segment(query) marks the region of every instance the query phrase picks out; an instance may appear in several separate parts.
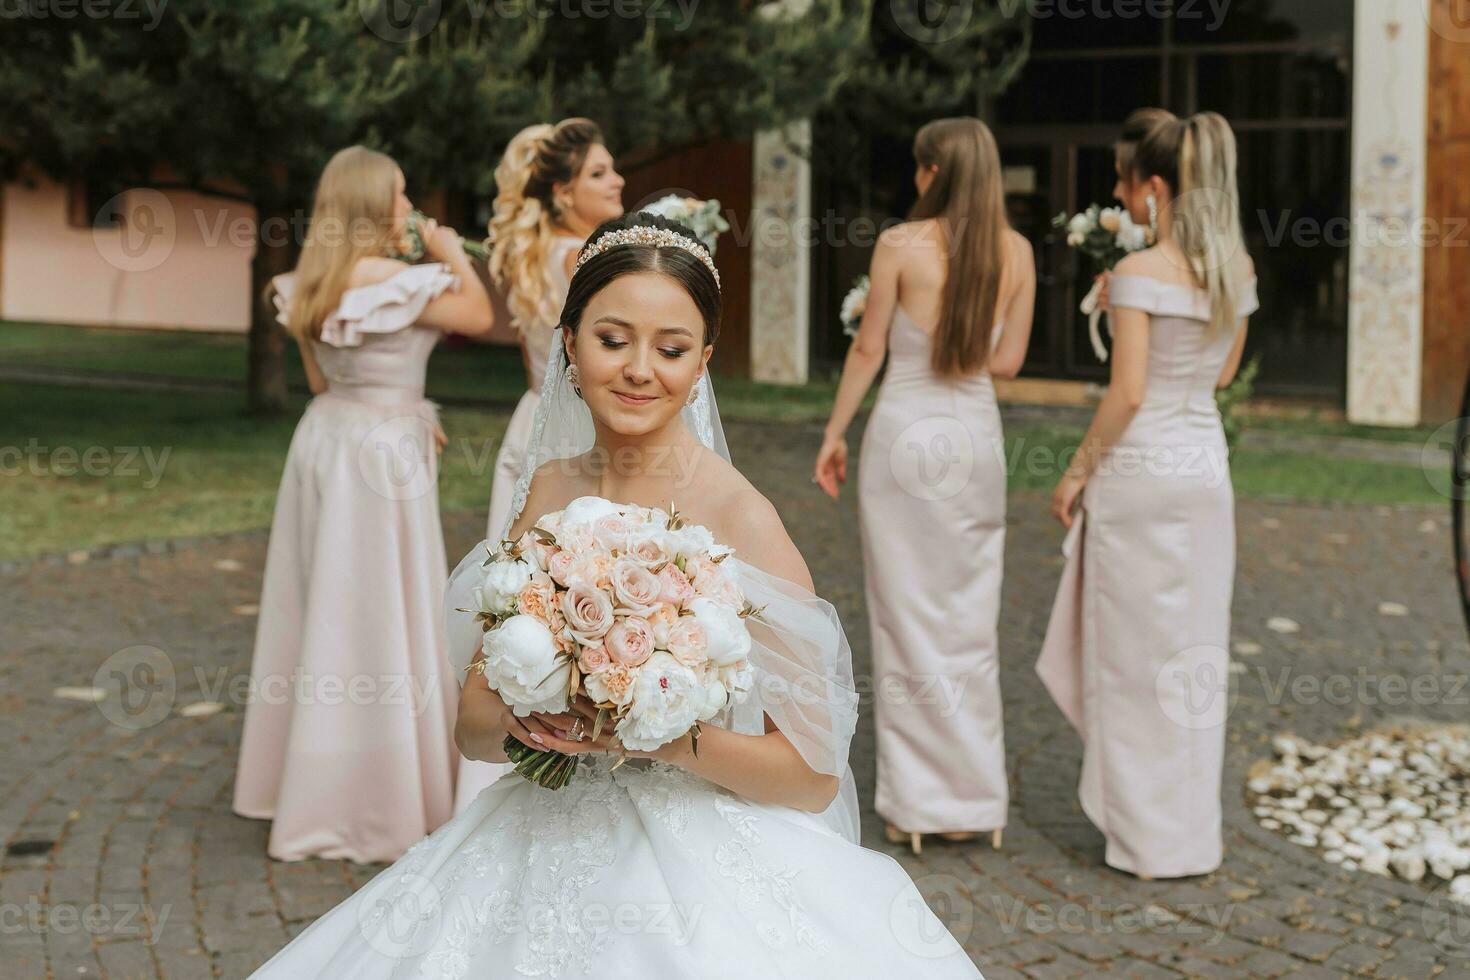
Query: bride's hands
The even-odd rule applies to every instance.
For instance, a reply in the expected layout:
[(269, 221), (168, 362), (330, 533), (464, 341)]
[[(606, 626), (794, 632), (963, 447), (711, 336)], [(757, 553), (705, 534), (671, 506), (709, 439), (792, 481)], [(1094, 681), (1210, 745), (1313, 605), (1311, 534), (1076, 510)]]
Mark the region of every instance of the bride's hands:
[(834, 500), (838, 499), (840, 486), (846, 480), (848, 451), (845, 439), (827, 435), (824, 439), (816, 460), (814, 482)]

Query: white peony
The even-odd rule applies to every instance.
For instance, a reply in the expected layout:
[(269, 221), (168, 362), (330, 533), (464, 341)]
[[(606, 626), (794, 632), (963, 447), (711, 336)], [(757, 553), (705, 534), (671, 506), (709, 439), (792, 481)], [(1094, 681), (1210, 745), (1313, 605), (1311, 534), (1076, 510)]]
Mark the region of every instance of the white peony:
[(618, 738), (622, 745), (633, 751), (652, 751), (688, 731), (706, 707), (707, 693), (692, 670), (667, 653), (658, 652), (639, 668), (633, 683), (629, 705), (617, 728)]
[(729, 694), (724, 684), (716, 678), (710, 678), (705, 681), (705, 701), (698, 717), (699, 721), (706, 721), (712, 718), (725, 707), (729, 699)]
[(707, 642), (707, 655), (710, 662), (720, 667), (726, 666), (748, 657), (752, 644), (749, 632), (743, 620), (735, 610), (724, 604), (706, 597), (698, 597), (688, 604), (688, 608), (705, 630)]
[(666, 545), (672, 555), (694, 557), (702, 555), (715, 546), (713, 535), (705, 526), (691, 524), (674, 531), (667, 532)]
[(1146, 228), (1132, 222), (1128, 214), (1124, 211), (1121, 215), (1121, 223), (1116, 235), (1117, 244), (1122, 248), (1130, 252), (1142, 250), (1148, 245)]
[(1067, 226), (1069, 232), (1071, 236), (1083, 237), (1093, 229), (1093, 219), (1088, 213), (1084, 212), (1075, 215), (1069, 222)]
[(515, 613), (518, 594), (531, 580), (533, 574), (537, 569), (533, 564), (522, 559), (503, 558), (484, 567), (480, 586), (476, 592), (481, 611), (501, 616)]
[(561, 511), (561, 524), (563, 528), (573, 525), (590, 525), (602, 517), (611, 514), (618, 514), (621, 510), (618, 506), (603, 498), (589, 495), (574, 499)]
[(551, 632), (543, 622), (528, 615), (515, 615), (485, 634), (482, 645), (485, 654), (484, 673), (488, 686), (497, 692), (519, 718), (535, 712), (553, 713), (566, 711), (570, 664), (557, 661), (559, 652)]

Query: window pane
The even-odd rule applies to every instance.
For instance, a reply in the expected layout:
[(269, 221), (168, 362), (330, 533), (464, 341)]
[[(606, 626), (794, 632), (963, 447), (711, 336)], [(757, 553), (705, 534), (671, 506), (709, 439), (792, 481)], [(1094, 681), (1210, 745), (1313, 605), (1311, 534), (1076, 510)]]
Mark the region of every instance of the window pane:
[(1225, 6), (1209, 0), (1175, 0), (1173, 32), (1175, 42), (1182, 44), (1212, 44), (1246, 42), (1306, 40), (1330, 42), (1348, 51), (1353, 19), (1353, 0), (1238, 0)]
[(1175, 105), (1184, 111), (1214, 110), (1233, 120), (1297, 118), (1346, 118), (1350, 111), (1349, 63), (1347, 57), (1323, 52), (1183, 56), (1175, 59), (1176, 73), (1174, 77)]

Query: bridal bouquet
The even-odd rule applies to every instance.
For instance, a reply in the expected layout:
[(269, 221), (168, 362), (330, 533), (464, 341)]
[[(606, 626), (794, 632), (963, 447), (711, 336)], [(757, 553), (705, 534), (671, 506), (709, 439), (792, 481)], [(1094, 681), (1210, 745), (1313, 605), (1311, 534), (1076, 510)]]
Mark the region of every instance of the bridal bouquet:
[[(1064, 212), (1053, 220), (1054, 227), (1067, 228), (1067, 245), (1090, 257), (1097, 272), (1109, 270), (1130, 253), (1147, 247), (1153, 242), (1149, 229), (1133, 223), (1127, 212), (1120, 208), (1102, 208), (1093, 203), (1084, 211), (1069, 218)], [(1102, 287), (1100, 282), (1096, 282), (1080, 304), (1080, 311), (1089, 317), (1089, 337), (1098, 359), (1105, 362), (1109, 356), (1098, 329), (1101, 312), (1098, 307)]]
[(713, 257), (718, 236), (729, 229), (729, 224), (722, 215), (720, 202), (715, 199), (706, 200), (670, 194), (640, 209), (680, 223), (691, 229)]
[[(425, 254), (425, 244), (422, 233), (422, 223), (428, 218), (421, 211), (415, 210), (408, 215), (405, 233), (406, 247), (390, 254), (391, 258), (410, 263), (421, 261)], [(489, 256), (486, 244), (482, 241), (473, 241), (467, 238), (462, 240), (464, 252), (472, 259), (483, 261)]]
[[(751, 637), (744, 619), (759, 613), (720, 565), (733, 551), (716, 543), (706, 527), (685, 523), (678, 511), (617, 505), (598, 497), (580, 497), (561, 511), (546, 515), (516, 541), (504, 540), (482, 565), (474, 612), (484, 627), (483, 658), (471, 664), (518, 716), (566, 711), (571, 699), (581, 692), (598, 707), (592, 739), (611, 722), (623, 750), (650, 751), (689, 733), (697, 753), (698, 723), (745, 699), (752, 683)], [(508, 735), (503, 747), (519, 774), (551, 789), (561, 788), (574, 773), (578, 757), (551, 750), (534, 750)]]
[(845, 335), (854, 336), (858, 331), (865, 310), (870, 288), (870, 277), (865, 274), (856, 279), (853, 286), (845, 296), (841, 304), (840, 319)]

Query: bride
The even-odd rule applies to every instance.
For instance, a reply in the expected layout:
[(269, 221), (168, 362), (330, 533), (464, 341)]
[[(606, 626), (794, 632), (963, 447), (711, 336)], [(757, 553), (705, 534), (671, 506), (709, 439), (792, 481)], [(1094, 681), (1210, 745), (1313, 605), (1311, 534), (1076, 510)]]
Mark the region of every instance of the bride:
[[(311, 925), (258, 971), (256, 977), (737, 977), (974, 978), (979, 972), (893, 858), (858, 846), (855, 790), (846, 755), (857, 717), (850, 650), (832, 605), (814, 594), (810, 573), (772, 505), (731, 465), (706, 367), (720, 328), (719, 278), (709, 254), (682, 225), (635, 212), (598, 227), (579, 256), (546, 373), (527, 460), (502, 538), (516, 539), (541, 517), (570, 505), (590, 512), (623, 504), (675, 508), (734, 552), (722, 565), (761, 613), (749, 621), (756, 678), (748, 698), (701, 726), (697, 756), (687, 736), (648, 752), (623, 751), (610, 730), (593, 739), (590, 703), (575, 701), (566, 713), (516, 716), (475, 671), (463, 687), (455, 738), (468, 757), (502, 762), (507, 734), (530, 747), (578, 754), (580, 765), (566, 786), (552, 791), (510, 772), (347, 900)], [(465, 612), (486, 546), (468, 554), (451, 579), (448, 596), (451, 659), (462, 669), (480, 657), (481, 625)]]

